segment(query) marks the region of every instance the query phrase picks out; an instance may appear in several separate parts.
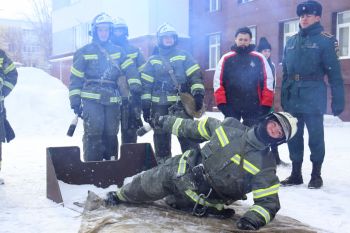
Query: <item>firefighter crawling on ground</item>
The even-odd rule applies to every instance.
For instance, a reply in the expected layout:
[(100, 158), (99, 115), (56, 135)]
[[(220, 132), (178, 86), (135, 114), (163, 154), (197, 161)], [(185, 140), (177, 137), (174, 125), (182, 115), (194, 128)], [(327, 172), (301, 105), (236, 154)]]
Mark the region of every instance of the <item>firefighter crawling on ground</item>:
[(273, 220), (280, 207), (278, 195), (279, 181), (276, 175), (276, 166), (274, 157), (268, 154), (268, 147), (272, 145), (278, 145), (286, 142), (294, 136), (297, 130), (297, 120), (286, 112), (269, 113), (254, 126), (249, 128), (233, 118), (227, 118), (222, 122), (213, 118), (205, 118), (197, 121), (169, 116), (156, 117), (153, 125), (177, 136), (192, 138), (207, 143), (199, 150), (188, 150), (182, 154), (168, 159), (165, 163), (134, 177), (131, 183), (125, 185), (115, 192), (109, 192), (104, 200), (106, 206), (114, 206), (124, 202), (129, 203), (139, 203), (155, 201), (165, 197), (166, 203), (175, 208), (191, 212), (197, 216), (213, 215), (222, 218), (228, 218), (234, 215), (234, 210), (223, 207), (238, 200), (244, 200), (248, 192), (253, 192), (254, 204), (239, 220), (236, 224), (239, 229), (256, 230)]

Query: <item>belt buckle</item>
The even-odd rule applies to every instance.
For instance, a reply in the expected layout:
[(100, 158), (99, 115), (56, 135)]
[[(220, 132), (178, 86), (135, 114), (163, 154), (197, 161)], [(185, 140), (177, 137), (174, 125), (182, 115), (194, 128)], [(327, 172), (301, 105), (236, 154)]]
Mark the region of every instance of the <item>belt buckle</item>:
[(295, 81), (299, 81), (300, 79), (300, 75), (298, 73), (296, 76), (295, 74), (295, 78), (294, 76)]

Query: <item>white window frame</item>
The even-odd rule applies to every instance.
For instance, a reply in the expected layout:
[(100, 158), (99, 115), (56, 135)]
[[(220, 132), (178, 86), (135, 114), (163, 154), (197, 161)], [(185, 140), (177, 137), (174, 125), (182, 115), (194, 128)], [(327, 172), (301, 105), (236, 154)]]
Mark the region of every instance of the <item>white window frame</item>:
[(89, 41), (89, 24), (87, 23), (83, 23), (74, 27), (74, 45), (75, 49), (78, 49), (82, 47), (88, 43)]
[[(344, 28), (348, 28), (349, 33), (348, 38), (347, 45), (347, 54), (339, 57), (341, 59), (349, 59), (350, 57), (350, 21), (345, 23), (339, 23), (339, 16), (342, 14), (349, 14), (350, 16), (350, 11), (345, 11), (341, 12), (338, 12), (337, 15), (337, 36), (336, 34), (337, 39), (339, 42), (339, 47), (340, 51), (342, 47), (341, 45), (342, 41), (340, 39), (340, 30)], [(341, 54), (341, 51), (340, 52)]]
[[(288, 38), (289, 38), (297, 33), (298, 33), (299, 29), (299, 19), (293, 19), (295, 20), (290, 20), (283, 23), (283, 49), (285, 46)], [(287, 32), (286, 31), (286, 25), (290, 25), (291, 30)]]
[(238, 0), (239, 5), (240, 4), (244, 4), (252, 1), (254, 0)]
[(252, 33), (251, 44), (256, 44), (257, 32), (257, 26), (255, 25), (251, 25), (253, 26), (248, 26), (248, 27)]
[(209, 0), (209, 12), (215, 12), (220, 10), (221, 6), (221, 0)]
[(221, 35), (220, 33), (216, 33), (214, 34), (210, 34), (208, 37), (208, 43), (209, 55), (208, 59), (209, 61), (208, 66), (210, 71), (211, 70), (216, 69), (216, 67), (219, 61), (221, 56), (220, 52), (221, 44)]

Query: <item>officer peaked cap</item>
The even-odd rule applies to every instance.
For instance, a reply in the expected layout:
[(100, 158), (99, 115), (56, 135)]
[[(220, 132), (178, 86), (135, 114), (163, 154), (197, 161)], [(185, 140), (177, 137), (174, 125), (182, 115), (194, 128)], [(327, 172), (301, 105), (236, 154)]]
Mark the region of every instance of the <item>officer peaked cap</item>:
[(322, 6), (319, 2), (311, 0), (303, 2), (299, 4), (298, 4), (296, 12), (299, 17), (305, 14), (308, 14), (317, 16), (321, 16), (322, 14)]

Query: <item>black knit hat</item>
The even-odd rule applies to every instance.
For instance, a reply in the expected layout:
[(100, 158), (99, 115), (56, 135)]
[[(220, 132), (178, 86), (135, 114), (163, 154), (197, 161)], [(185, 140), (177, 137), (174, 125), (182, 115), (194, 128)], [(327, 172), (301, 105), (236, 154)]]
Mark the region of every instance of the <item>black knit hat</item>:
[(261, 37), (259, 41), (259, 43), (257, 47), (257, 51), (260, 52), (265, 49), (270, 49), (271, 51), (271, 45), (265, 37)]
[(299, 17), (305, 14), (308, 14), (317, 16), (321, 16), (322, 14), (322, 6), (319, 2), (312, 0), (308, 0), (310, 1), (301, 2), (303, 3), (298, 4), (296, 11), (296, 12)]

